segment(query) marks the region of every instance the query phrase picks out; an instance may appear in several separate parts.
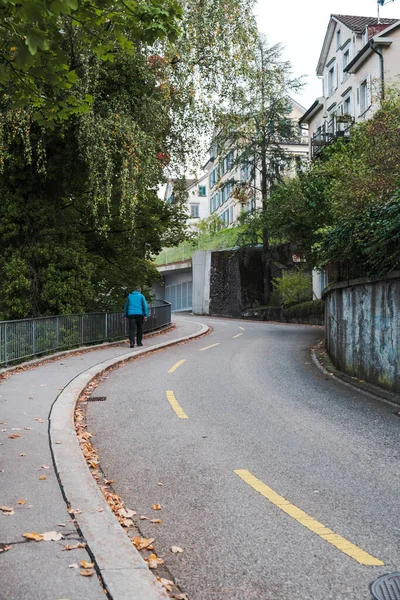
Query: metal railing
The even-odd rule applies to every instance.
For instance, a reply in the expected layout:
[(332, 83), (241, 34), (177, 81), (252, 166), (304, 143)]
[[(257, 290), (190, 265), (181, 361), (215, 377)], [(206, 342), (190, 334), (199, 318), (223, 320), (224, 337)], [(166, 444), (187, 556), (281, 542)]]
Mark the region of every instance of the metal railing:
[(350, 117), (345, 119), (342, 117), (335, 117), (326, 123), (316, 132), (312, 135), (311, 142), (312, 156), (313, 158), (317, 156), (323, 148), (337, 139), (340, 138), (348, 139), (351, 133), (351, 129), (354, 123), (354, 119)]
[[(37, 318), (8, 321), (0, 321), (0, 366), (4, 366), (27, 358), (89, 344), (121, 340), (127, 337), (128, 326), (121, 312), (107, 312), (105, 313), (93, 313), (74, 315), (42, 317)], [(143, 331), (148, 332), (158, 329), (171, 323), (171, 304), (163, 300), (158, 300), (149, 305), (149, 318), (144, 324)]]

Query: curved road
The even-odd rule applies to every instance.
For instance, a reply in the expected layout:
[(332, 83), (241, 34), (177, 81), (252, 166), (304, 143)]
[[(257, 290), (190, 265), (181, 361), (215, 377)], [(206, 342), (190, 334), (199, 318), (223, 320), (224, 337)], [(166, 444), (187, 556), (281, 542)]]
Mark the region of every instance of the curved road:
[[(190, 600), (355, 600), (370, 599), (369, 584), (380, 575), (400, 569), (399, 527), (399, 421), (392, 406), (366, 396), (325, 376), (312, 362), (309, 349), (322, 337), (321, 329), (310, 327), (200, 318), (214, 328), (209, 336), (144, 357), (116, 370), (97, 388), (96, 395), (108, 396), (106, 402), (88, 403), (88, 422), (106, 477), (115, 480), (114, 489), (137, 514), (162, 519), (161, 526), (139, 520), (141, 534), (155, 539), (155, 550)], [(176, 544), (184, 550), (174, 555), (169, 549)], [(151, 510), (155, 503), (161, 504), (161, 512)]]

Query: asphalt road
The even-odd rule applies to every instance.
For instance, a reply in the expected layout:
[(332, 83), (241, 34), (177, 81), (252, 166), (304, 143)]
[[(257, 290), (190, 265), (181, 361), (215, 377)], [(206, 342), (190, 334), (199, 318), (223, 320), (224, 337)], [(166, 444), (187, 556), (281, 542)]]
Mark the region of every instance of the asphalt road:
[[(117, 369), (95, 392), (108, 397), (106, 402), (88, 403), (88, 428), (94, 435), (94, 445), (98, 448), (103, 469), (127, 507), (151, 518), (162, 518), (161, 526), (139, 520), (142, 536), (155, 538), (155, 551), (191, 600), (358, 600), (371, 598), (368, 585), (380, 575), (400, 569), (399, 522), (399, 420), (392, 407), (328, 378), (311, 362), (310, 349), (323, 334), (320, 328), (201, 318), (215, 329), (206, 337), (146, 357)], [(175, 554), (169, 549), (178, 545), (184, 552)], [(155, 503), (161, 504), (161, 511), (151, 510)]]

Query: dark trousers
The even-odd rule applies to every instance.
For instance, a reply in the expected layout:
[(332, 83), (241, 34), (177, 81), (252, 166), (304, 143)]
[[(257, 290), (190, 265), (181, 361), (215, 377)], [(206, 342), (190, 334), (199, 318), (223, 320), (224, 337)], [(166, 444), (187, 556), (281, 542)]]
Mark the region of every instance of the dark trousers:
[(128, 315), (129, 325), (129, 339), (132, 346), (135, 342), (135, 328), (136, 330), (136, 340), (138, 345), (142, 343), (143, 330), (143, 326), (144, 316), (136, 314), (138, 315)]

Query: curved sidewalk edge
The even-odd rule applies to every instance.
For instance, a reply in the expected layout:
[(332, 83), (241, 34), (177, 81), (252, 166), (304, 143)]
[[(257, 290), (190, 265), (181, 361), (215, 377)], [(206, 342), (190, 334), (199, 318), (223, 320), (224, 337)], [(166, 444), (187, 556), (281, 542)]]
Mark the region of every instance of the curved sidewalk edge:
[(386, 402), (394, 407), (398, 407), (400, 404), (400, 395), (393, 393), (368, 382), (351, 376), (337, 369), (332, 363), (326, 350), (322, 346), (318, 346), (313, 348), (311, 353), (314, 364), (326, 375), (328, 375), (333, 379), (344, 385), (375, 399)]
[(87, 544), (87, 548), (94, 560), (108, 592), (113, 600), (164, 600), (170, 598), (148, 567), (114, 516), (91, 474), (81, 451), (74, 427), (74, 413), (76, 403), (81, 393), (91, 380), (111, 367), (128, 360), (132, 360), (142, 354), (148, 353), (202, 336), (210, 331), (209, 327), (201, 323), (197, 323), (202, 328), (198, 332), (166, 342), (160, 343), (132, 354), (128, 353), (98, 364), (77, 376), (60, 394), (55, 401), (50, 414), (50, 443), (56, 471), (65, 499), (69, 506), (82, 512), (74, 517)]

